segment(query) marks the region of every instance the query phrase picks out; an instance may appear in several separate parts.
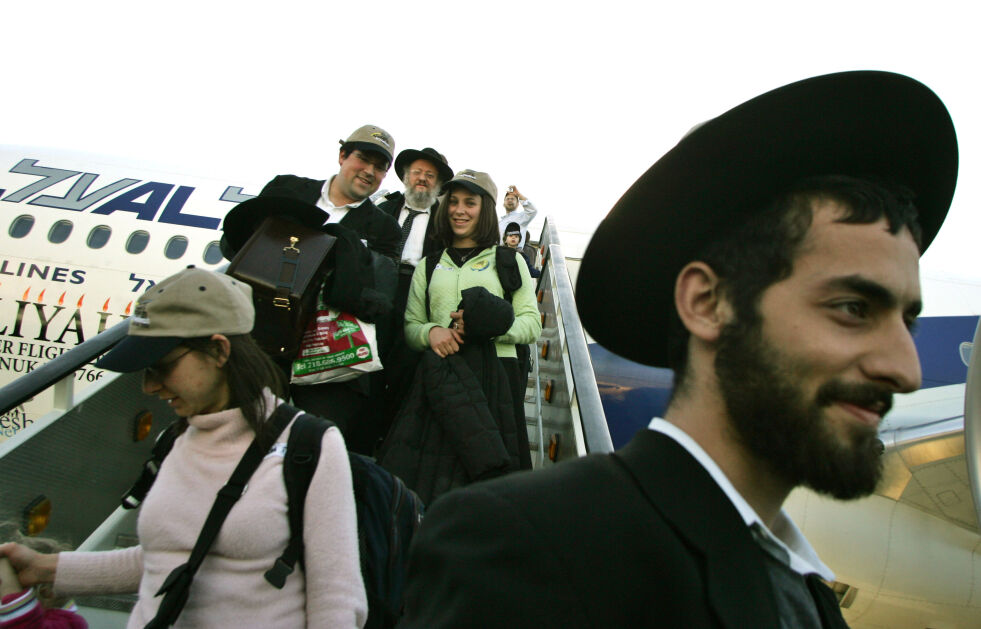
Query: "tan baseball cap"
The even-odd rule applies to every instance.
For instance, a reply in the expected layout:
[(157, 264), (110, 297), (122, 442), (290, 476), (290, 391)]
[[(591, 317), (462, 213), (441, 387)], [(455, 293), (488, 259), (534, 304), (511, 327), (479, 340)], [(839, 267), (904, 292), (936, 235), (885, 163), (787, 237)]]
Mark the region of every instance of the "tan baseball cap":
[(254, 326), (254, 311), (251, 286), (226, 275), (191, 266), (151, 287), (138, 300), (130, 318), (127, 336), (97, 362), (96, 367), (119, 372), (134, 372), (149, 367), (158, 361), (185, 339), (210, 336), (214, 334), (235, 335), (250, 333)]
[(364, 125), (353, 132), (347, 140), (339, 140), (342, 148), (346, 147), (355, 148), (368, 151), (373, 151), (381, 153), (385, 155), (390, 165), (392, 161), (395, 149), (395, 140), (389, 133), (377, 126), (371, 125)]
[(441, 191), (445, 193), (452, 185), (462, 185), (474, 193), (489, 195), (496, 205), (497, 193), (497, 187), (488, 173), (466, 169), (457, 173), (451, 180), (444, 184)]

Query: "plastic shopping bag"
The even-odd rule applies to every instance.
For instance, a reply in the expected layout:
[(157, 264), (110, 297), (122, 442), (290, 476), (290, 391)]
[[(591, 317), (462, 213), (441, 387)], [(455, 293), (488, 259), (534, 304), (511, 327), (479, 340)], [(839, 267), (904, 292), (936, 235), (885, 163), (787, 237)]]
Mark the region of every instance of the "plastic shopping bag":
[(291, 382), (298, 384), (315, 384), (329, 382), (340, 382), (355, 378), (365, 373), (383, 369), (378, 353), (374, 324), (363, 322), (352, 314), (327, 307), (321, 300), (315, 315), (306, 328), (297, 355), (292, 364)]

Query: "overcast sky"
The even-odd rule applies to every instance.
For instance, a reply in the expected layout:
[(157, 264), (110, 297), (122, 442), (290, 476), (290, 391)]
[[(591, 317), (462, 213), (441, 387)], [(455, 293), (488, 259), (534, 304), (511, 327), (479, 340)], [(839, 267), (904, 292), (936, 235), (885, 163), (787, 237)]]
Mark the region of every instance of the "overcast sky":
[[(977, 19), (968, 2), (652, 2), (608, 0), (597, 2), (398, 2), (359, 0), (344, 2), (185, 2), (5, 2), (1, 43), (5, 91), (0, 109), (0, 143), (70, 149), (114, 155), (148, 165), (167, 164), (188, 172), (259, 186), (277, 172), (324, 178), (337, 171), (337, 141), (364, 123), (378, 124), (394, 135), (398, 149), (433, 146), (448, 156), (452, 167), (488, 171), (500, 188), (514, 183), (563, 229), (589, 232), (633, 181), (694, 125), (769, 89), (809, 76), (851, 69), (889, 70), (914, 76), (938, 92), (953, 116), (960, 143), (960, 176), (951, 216), (923, 263), (926, 268), (973, 268), (972, 241), (978, 202), (981, 100)], [(382, 187), (401, 189), (392, 172)]]

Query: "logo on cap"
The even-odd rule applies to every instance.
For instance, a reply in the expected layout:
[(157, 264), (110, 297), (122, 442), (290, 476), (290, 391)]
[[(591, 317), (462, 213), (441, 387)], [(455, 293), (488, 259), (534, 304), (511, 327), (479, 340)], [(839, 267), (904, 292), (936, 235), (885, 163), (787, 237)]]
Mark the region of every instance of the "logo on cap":
[(147, 314), (147, 309), (145, 303), (139, 303), (134, 307), (134, 311), (131, 320), (131, 324), (142, 327), (150, 327), (150, 321)]
[(477, 179), (476, 176), (468, 172), (461, 172), (459, 176), (464, 177), (475, 180)]
[(390, 139), (388, 135), (383, 132), (375, 132), (370, 135), (375, 138), (386, 146), (391, 148)]

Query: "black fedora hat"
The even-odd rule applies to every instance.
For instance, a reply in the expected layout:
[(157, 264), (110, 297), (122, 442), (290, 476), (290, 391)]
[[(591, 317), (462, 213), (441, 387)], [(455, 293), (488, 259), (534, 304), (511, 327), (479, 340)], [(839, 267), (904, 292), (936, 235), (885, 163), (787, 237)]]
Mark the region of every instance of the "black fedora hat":
[(400, 152), (396, 158), (394, 164), (394, 168), (399, 180), (403, 180), (404, 174), (404, 170), (416, 160), (420, 159), (424, 159), (434, 164), (438, 170), (440, 181), (444, 183), (451, 179), (454, 174), (445, 157), (433, 148), (427, 147), (421, 150), (407, 149)]
[(707, 244), (733, 228), (793, 183), (808, 176), (843, 175), (874, 178), (904, 186), (914, 192), (922, 234), (923, 251), (939, 231), (950, 205), (956, 183), (958, 152), (953, 123), (944, 105), (929, 88), (906, 76), (885, 72), (857, 71), (821, 76), (790, 84), (752, 99), (694, 129), (633, 184), (599, 225), (585, 252), (578, 275), (576, 297), (582, 323), (597, 342), (628, 359), (655, 366), (667, 366), (669, 329), (674, 307), (674, 284), (678, 273)]
[(222, 252), (229, 260), (245, 244), (264, 219), (270, 216), (279, 216), (309, 227), (318, 228), (324, 224), (328, 217), (328, 213), (316, 206), (288, 196), (263, 195), (242, 202), (229, 211), (224, 220), (222, 244)]

